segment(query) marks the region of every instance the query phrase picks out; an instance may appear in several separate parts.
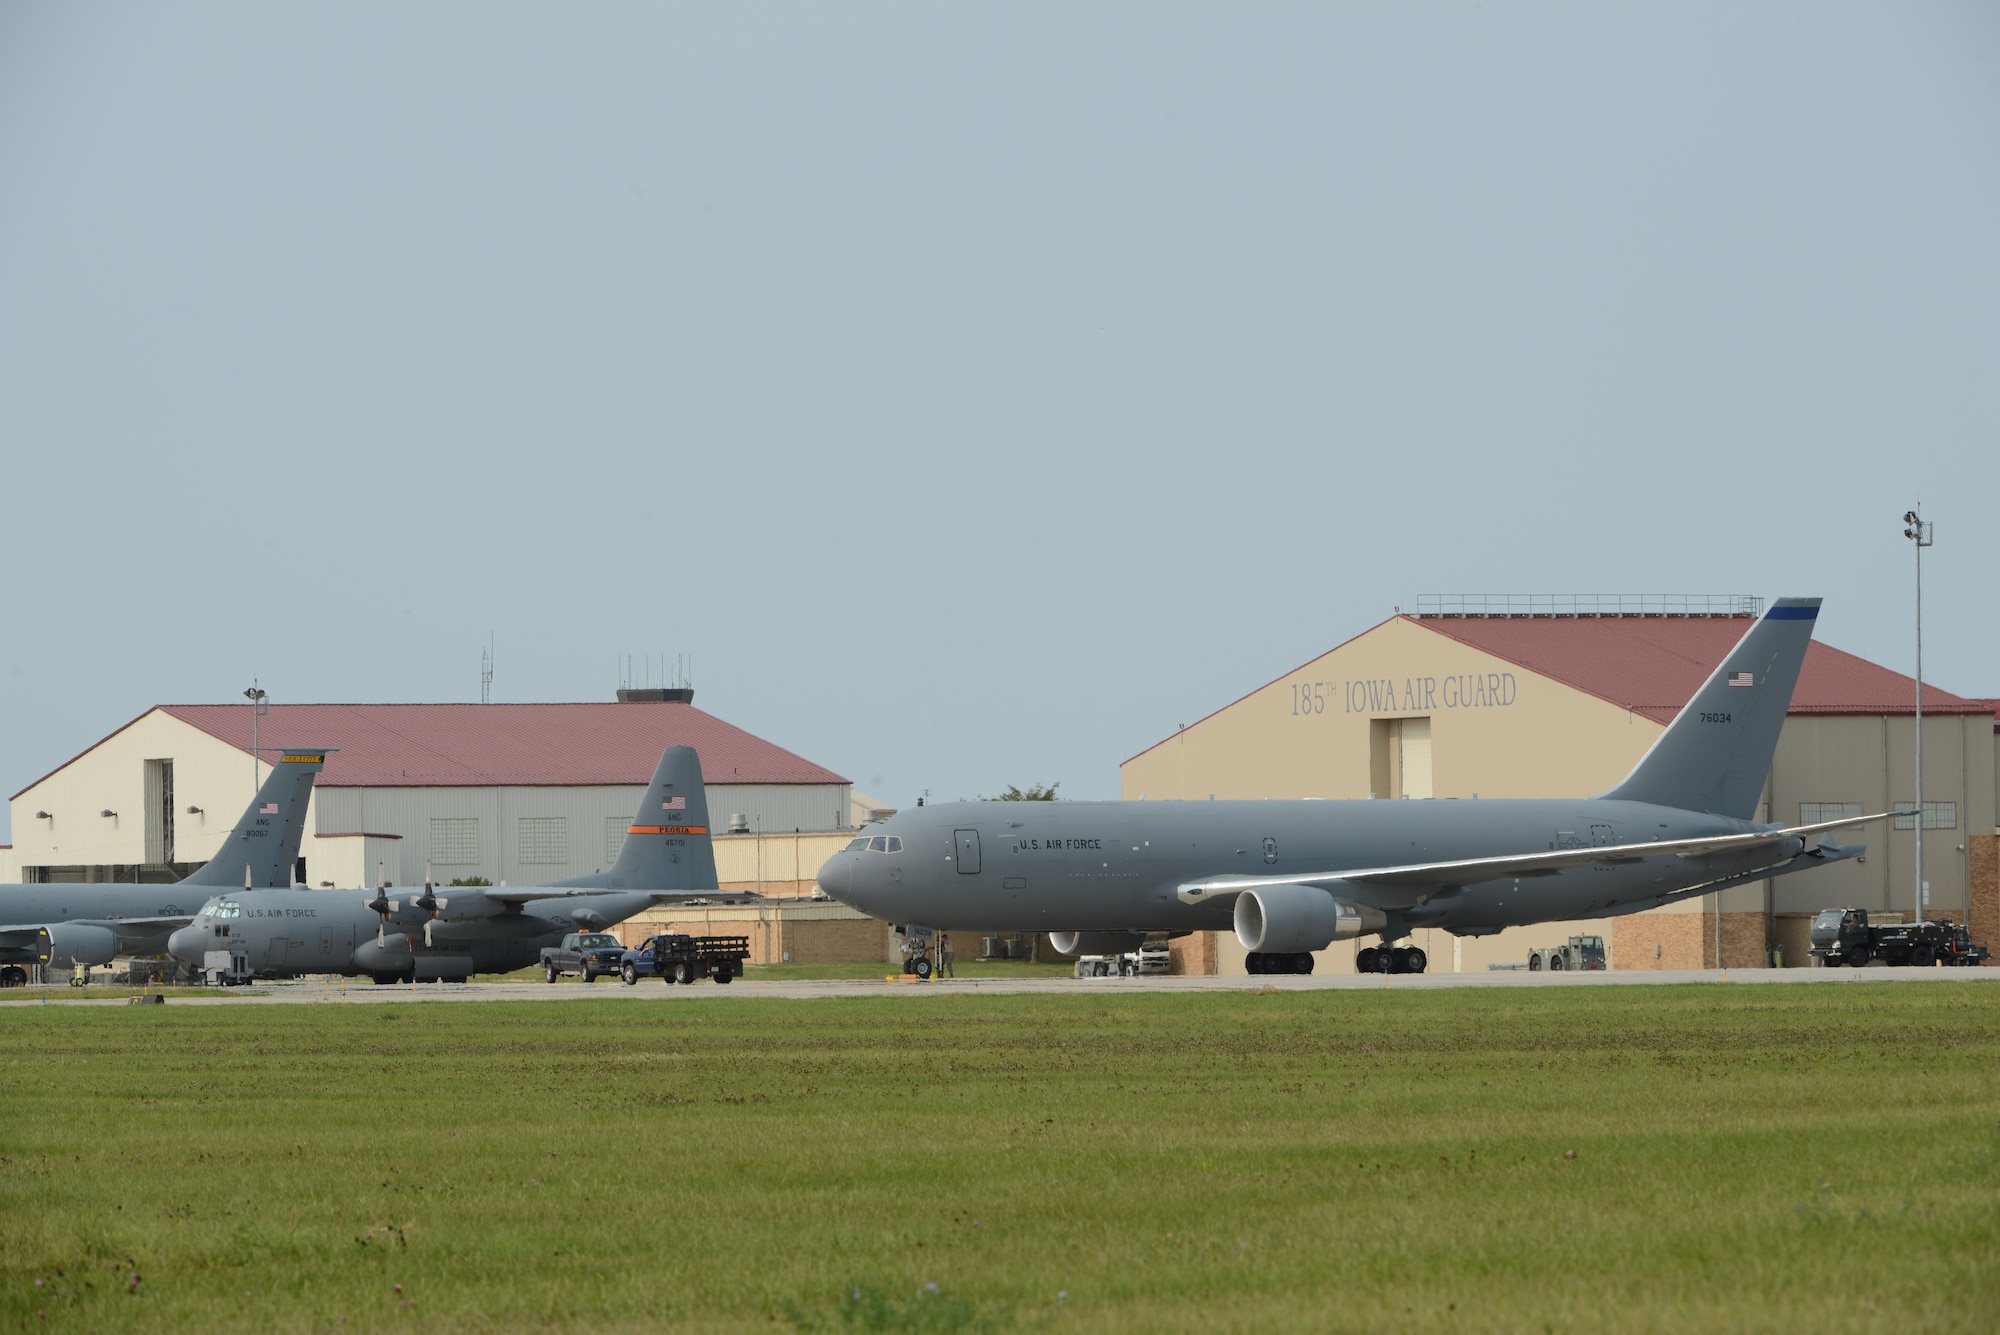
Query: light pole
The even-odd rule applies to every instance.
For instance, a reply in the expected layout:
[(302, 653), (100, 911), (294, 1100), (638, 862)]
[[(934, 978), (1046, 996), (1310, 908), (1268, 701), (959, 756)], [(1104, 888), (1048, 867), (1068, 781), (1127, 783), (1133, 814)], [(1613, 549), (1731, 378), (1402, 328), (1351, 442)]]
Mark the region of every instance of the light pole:
[(258, 686), (257, 679), (253, 678), (253, 686), (244, 690), (244, 695), (253, 705), (253, 782), (252, 797), (254, 801), (259, 784), (258, 762), (260, 758), (259, 735), (259, 721), (267, 711), (267, 693)]
[(1915, 610), (1916, 657), (1915, 692), (1915, 919), (1919, 922), (1925, 921), (1927, 890), (1925, 879), (1923, 838), (1925, 822), (1922, 710), (1923, 691), (1922, 668), (1922, 551), (1933, 545), (1933, 525), (1922, 520), (1919, 507), (1906, 512), (1904, 536), (1913, 542), (1915, 554), (1916, 593)]

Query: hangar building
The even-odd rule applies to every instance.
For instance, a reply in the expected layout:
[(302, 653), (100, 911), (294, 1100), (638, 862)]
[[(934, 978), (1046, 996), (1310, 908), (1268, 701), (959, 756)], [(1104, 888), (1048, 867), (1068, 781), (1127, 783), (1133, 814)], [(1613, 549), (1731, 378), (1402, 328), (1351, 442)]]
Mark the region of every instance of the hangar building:
[[(1124, 798), (1313, 798), (1440, 800), (1583, 796), (1606, 790), (1627, 773), (1761, 612), (1761, 599), (1657, 597), (1425, 598), (1415, 615), (1398, 614), (1134, 756), (1120, 767)], [(1807, 654), (1758, 818), (1801, 823), (1895, 809), (1912, 813), (1844, 837), (1871, 845), (1865, 859), (1751, 884), (1637, 915), (1512, 929), (1490, 937), (1459, 940), (1440, 930), (1417, 935), (1437, 971), (1524, 960), (1530, 946), (1557, 944), (1575, 932), (1604, 935), (1614, 968), (1804, 966), (1810, 914), (1832, 904), (1909, 913), (1914, 904), (1914, 840), (1923, 837), (1931, 916), (1968, 920), (1975, 938), (2000, 948), (2000, 893), (1994, 874), (2000, 815), (1994, 701), (1965, 699), (1926, 685), (1924, 702), (1925, 814), (1914, 813), (1914, 680), (1816, 640)], [(1242, 972), (1241, 949), (1229, 933), (1212, 933), (1184, 944), (1185, 967), (1196, 972)], [(1351, 969), (1355, 944), (1339, 942), (1322, 955), (1320, 968)]]
[(686, 743), (702, 757), (722, 888), (809, 896), (817, 868), (873, 806), (842, 776), (695, 708), (689, 688), (622, 690), (618, 702), (529, 704), (271, 704), (254, 719), (252, 705), (158, 705), (13, 796), (12, 881), (173, 881), (208, 860), (285, 747), (334, 748), (314, 790), (307, 819), (302, 880), (314, 886), (363, 886), (385, 874), (398, 884), (419, 881), (428, 866), (439, 881), (475, 877), (522, 886), (583, 874), (609, 866), (665, 746)]

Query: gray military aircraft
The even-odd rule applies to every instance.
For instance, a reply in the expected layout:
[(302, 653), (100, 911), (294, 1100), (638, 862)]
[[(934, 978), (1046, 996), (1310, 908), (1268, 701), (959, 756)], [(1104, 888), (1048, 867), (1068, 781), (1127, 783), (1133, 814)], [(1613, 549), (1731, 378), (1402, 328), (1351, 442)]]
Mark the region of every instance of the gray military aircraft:
[(233, 885), (284, 886), (292, 885), (313, 778), (323, 767), (327, 750), (316, 748), (285, 752), (214, 857), (183, 880), (170, 884), (61, 883), (0, 885), (0, 987), (25, 985), (31, 964), (68, 968), (74, 964), (103, 965), (119, 955), (158, 955), (165, 952), (169, 934), (192, 921), (201, 903), (221, 888)]
[(543, 946), (557, 944), (565, 932), (606, 928), (654, 905), (699, 899), (733, 904), (756, 896), (719, 896), (700, 761), (692, 747), (672, 746), (664, 752), (611, 869), (538, 887), (380, 887), (373, 893), (298, 889), (221, 895), (204, 904), (194, 922), (171, 935), (168, 948), (175, 958), (199, 967), (210, 950), (244, 954), (258, 977), (292, 977), (308, 974), (368, 975), (378, 984), (424, 980), (463, 982), (475, 972), (505, 972), (535, 963)]
[(1373, 932), (1383, 943), (1357, 952), (1362, 971), (1422, 972), (1428, 963), (1420, 947), (1393, 944), (1424, 926), (1475, 937), (1516, 925), (1625, 914), (1746, 881), (1796, 872), (1859, 855), (1867, 846), (1833, 844), (1829, 831), (1882, 816), (1786, 827), (1753, 820), (1821, 600), (1781, 598), (1755, 623), (1626, 778), (1599, 797), (1569, 800), (956, 803), (897, 813), (829, 859), (817, 876), (825, 892), (872, 916), (944, 929), (1047, 931), (1064, 954), (1130, 951), (1148, 934), (1234, 928), (1253, 973), (1310, 973), (1313, 951)]

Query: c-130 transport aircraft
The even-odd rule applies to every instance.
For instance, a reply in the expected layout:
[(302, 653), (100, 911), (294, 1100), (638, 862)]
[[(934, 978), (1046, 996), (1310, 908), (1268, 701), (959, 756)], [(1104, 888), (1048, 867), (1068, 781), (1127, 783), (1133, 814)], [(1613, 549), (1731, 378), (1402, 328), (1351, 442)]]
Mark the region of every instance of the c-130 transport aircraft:
[(327, 748), (290, 748), (283, 753), (233, 829), (209, 861), (179, 882), (170, 884), (49, 883), (0, 886), (0, 987), (26, 984), (33, 964), (56, 968), (108, 964), (119, 955), (153, 956), (165, 952), (170, 933), (192, 921), (201, 903), (221, 888), (235, 885), (265, 887), (293, 885), (311, 787), (329, 752)]
[(556, 944), (568, 931), (604, 929), (655, 905), (700, 899), (715, 903), (740, 903), (756, 896), (719, 896), (700, 760), (689, 746), (667, 747), (610, 869), (537, 887), (381, 887), (371, 893), (363, 890), (240, 891), (210, 899), (191, 923), (172, 934), (167, 947), (175, 958), (199, 968), (212, 949), (242, 954), (259, 977), (294, 977), (307, 974), (369, 975), (377, 984), (420, 979), (463, 982), (475, 972), (504, 972), (533, 964), (543, 946)]
[(1622, 783), (1595, 798), (1440, 801), (1258, 801), (944, 804), (898, 813), (827, 861), (817, 877), (826, 893), (872, 916), (944, 929), (1048, 932), (1064, 955), (1131, 950), (1148, 934), (1234, 929), (1252, 973), (1310, 973), (1313, 951), (1373, 932), (1384, 944), (1357, 952), (1363, 972), (1424, 972), (1425, 951), (1396, 943), (1416, 928), (1437, 927), (1462, 936), (1486, 935), (1510, 926), (1630, 913), (1742, 882), (1800, 871), (1860, 855), (1867, 846), (1833, 844), (1829, 831), (1884, 815), (1787, 827), (1753, 820), (1821, 600), (1786, 597), (1753, 625)]

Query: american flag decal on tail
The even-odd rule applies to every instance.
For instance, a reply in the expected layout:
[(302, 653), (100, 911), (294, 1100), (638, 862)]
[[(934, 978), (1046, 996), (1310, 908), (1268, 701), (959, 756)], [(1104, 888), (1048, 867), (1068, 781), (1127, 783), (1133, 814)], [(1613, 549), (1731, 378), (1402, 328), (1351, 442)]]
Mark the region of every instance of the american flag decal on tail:
[(686, 798), (680, 794), (663, 799), (662, 806), (662, 811), (686, 811)]
[(1728, 679), (1728, 686), (1733, 687), (1755, 687), (1755, 674), (1750, 671), (1741, 671), (1732, 674)]
[(277, 802), (268, 802), (261, 805), (259, 809), (260, 814), (267, 815), (278, 814), (279, 806)]

